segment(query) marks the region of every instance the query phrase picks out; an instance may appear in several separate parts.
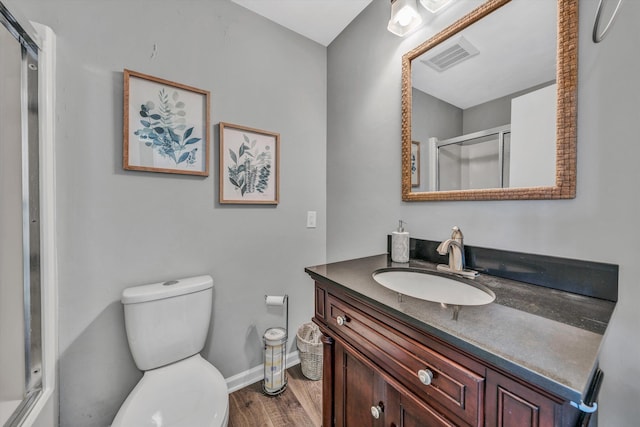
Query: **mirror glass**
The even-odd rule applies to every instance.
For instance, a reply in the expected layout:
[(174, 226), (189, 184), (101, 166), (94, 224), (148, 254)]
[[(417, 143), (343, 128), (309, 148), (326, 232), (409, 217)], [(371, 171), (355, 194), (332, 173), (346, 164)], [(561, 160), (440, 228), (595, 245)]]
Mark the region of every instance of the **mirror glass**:
[[(575, 134), (566, 136), (564, 127), (575, 123), (575, 106), (558, 100), (569, 89), (575, 95), (575, 69), (571, 75), (574, 80), (567, 79), (566, 67), (577, 56), (568, 57), (565, 48), (559, 56), (557, 46), (575, 33), (567, 30), (567, 11), (574, 0), (545, 0), (533, 2), (526, 0), (495, 0), (486, 3), (403, 57), (403, 200), (436, 200), (562, 198), (575, 197), (575, 159), (567, 158), (567, 150), (575, 156)], [(571, 165), (569, 172), (560, 169)]]

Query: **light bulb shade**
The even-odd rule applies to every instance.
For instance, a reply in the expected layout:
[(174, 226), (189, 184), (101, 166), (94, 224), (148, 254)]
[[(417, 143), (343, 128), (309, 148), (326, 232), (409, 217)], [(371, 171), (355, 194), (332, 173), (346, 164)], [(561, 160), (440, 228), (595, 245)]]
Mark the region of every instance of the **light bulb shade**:
[(452, 0), (420, 0), (421, 5), (425, 8), (430, 12), (432, 13), (436, 13), (443, 8), (449, 4)]
[(392, 33), (402, 37), (414, 30), (422, 23), (422, 19), (418, 11), (416, 0), (393, 0), (391, 6), (391, 17), (388, 24), (388, 30)]

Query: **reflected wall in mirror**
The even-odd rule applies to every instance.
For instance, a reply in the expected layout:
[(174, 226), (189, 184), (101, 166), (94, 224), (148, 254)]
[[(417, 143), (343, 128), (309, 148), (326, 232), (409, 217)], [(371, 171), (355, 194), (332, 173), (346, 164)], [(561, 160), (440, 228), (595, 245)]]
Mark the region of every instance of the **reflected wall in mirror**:
[[(577, 0), (490, 0), (402, 57), (402, 193), (404, 201), (441, 200), (557, 199), (575, 197), (576, 155), (577, 29)], [(420, 165), (420, 174), (415, 173), (415, 165)]]

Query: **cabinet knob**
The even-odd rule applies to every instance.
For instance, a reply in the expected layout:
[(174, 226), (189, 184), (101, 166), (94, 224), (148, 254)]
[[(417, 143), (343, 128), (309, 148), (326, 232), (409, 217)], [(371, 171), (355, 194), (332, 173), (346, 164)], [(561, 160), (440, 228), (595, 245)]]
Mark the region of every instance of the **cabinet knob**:
[(381, 401), (379, 404), (371, 407), (371, 414), (374, 419), (379, 419), (383, 411), (383, 405)]
[(424, 368), (426, 369), (419, 370), (418, 373), (418, 377), (421, 383), (425, 385), (430, 385), (433, 379), (433, 374), (431, 370)]
[(339, 326), (343, 326), (349, 320), (345, 317), (341, 316), (337, 316), (336, 321)]

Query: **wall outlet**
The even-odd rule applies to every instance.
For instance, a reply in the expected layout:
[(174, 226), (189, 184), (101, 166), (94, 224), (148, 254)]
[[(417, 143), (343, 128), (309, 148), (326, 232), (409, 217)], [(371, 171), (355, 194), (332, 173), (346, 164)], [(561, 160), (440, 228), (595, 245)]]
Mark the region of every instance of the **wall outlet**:
[(317, 215), (316, 211), (308, 211), (307, 214), (307, 222), (306, 227), (309, 228), (316, 228), (317, 216)]

